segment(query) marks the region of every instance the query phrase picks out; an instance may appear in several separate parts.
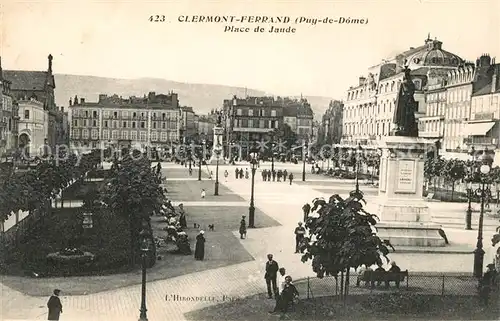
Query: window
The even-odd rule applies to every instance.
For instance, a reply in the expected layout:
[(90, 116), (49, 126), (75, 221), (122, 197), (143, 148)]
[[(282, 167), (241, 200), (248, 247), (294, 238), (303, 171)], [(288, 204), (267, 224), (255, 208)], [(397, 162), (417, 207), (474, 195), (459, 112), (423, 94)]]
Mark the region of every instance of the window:
[(145, 128), (145, 122), (140, 122), (140, 128)]
[(83, 129), (82, 133), (82, 137), (85, 139), (88, 139), (89, 137), (89, 133), (88, 129)]
[(248, 122), (248, 128), (253, 128), (253, 119), (249, 119)]
[(89, 117), (89, 113), (86, 109), (85, 114), (85, 118), (88, 118)]
[(164, 122), (162, 122), (162, 128), (165, 129), (166, 127), (166, 123)]
[(148, 140), (145, 138), (147, 137), (146, 133), (147, 135), (146, 131), (141, 131), (140, 134), (140, 141), (144, 141)]
[(109, 124), (108, 126), (108, 121), (106, 121), (108, 120), (104, 121), (104, 128), (108, 128)]
[(167, 132), (161, 132), (161, 141), (167, 141)]
[(73, 124), (76, 128), (78, 125), (78, 120), (76, 119), (74, 121), (73, 119)]
[(123, 111), (122, 113), (122, 117), (124, 118), (128, 118), (129, 117), (129, 113), (127, 111)]
[(137, 113), (135, 112), (133, 112), (132, 117), (135, 118), (137, 117)]
[(118, 126), (118, 125), (117, 121), (113, 121), (113, 128), (117, 128)]
[(93, 111), (93, 118), (98, 118), (98, 114), (97, 111)]
[(83, 126), (86, 127), (87, 125), (87, 120), (85, 119), (83, 119)]
[(260, 109), (259, 111), (259, 115), (260, 117), (264, 117), (265, 115), (265, 110), (264, 109)]
[(118, 117), (118, 112), (114, 111), (116, 112), (113, 112), (113, 117), (116, 118)]
[(109, 111), (103, 111), (103, 118), (109, 118)]
[(128, 131), (122, 131), (121, 134), (121, 139), (124, 140), (128, 140)]
[(158, 139), (158, 137), (157, 132), (151, 132), (151, 141), (157, 141)]
[(109, 138), (109, 130), (104, 130), (103, 129), (102, 134), (103, 139), (108, 140)]
[(124, 128), (127, 128), (127, 123), (125, 120), (122, 124), (123, 129)]
[(30, 110), (26, 109), (24, 111), (24, 119), (29, 119), (30, 117)]
[(113, 130), (112, 133), (112, 139), (116, 140), (117, 138), (118, 140), (118, 132), (117, 130)]
[(253, 109), (249, 109), (248, 112), (248, 116), (253, 116)]
[(91, 138), (94, 139), (98, 139), (98, 131), (97, 129), (93, 129), (91, 132)]
[(153, 122), (152, 125), (153, 129), (156, 129), (157, 127), (157, 126), (156, 122)]
[(271, 117), (276, 117), (276, 110), (271, 110)]
[(97, 127), (97, 121), (95, 120), (93, 120), (92, 125), (93, 127)]
[(136, 128), (136, 123), (134, 120), (132, 123), (132, 128)]
[(265, 124), (264, 120), (259, 120), (259, 128), (266, 128), (265, 125)]
[(137, 131), (131, 131), (130, 134), (130, 139), (136, 141), (137, 139)]
[(166, 114), (164, 113), (162, 113), (162, 119), (164, 120), (166, 118)]
[(237, 109), (237, 115), (240, 116), (242, 115), (242, 109)]

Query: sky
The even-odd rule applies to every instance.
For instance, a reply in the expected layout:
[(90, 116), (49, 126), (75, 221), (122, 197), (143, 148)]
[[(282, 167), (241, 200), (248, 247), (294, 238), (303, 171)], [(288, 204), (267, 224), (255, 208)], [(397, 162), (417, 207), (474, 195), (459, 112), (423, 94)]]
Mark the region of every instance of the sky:
[[(357, 83), (358, 77), (367, 73), (367, 68), (400, 51), (423, 44), (428, 34), (443, 42), (443, 49), (454, 53), (468, 60), (474, 60), (485, 52), (500, 59), (500, 0), (471, 1), (457, 0), (433, 0), (291, 1), (240, 0), (198, 1), (56, 1), (38, 0), (26, 1), (2, 0), (0, 6), (0, 51), (3, 69), (46, 70), (48, 53), (54, 56), (53, 67), (54, 73), (88, 75), (117, 78), (160, 78), (183, 82), (218, 84), (258, 89), (278, 95), (313, 95), (342, 98), (348, 87)], [(189, 23), (177, 21), (180, 15), (282, 16), (289, 17), (292, 22), (287, 24), (253, 23)], [(368, 24), (321, 24), (293, 23), (299, 17), (368, 19)], [(294, 34), (272, 34), (267, 31), (272, 26), (297, 28)], [(251, 32), (224, 32), (225, 26), (249, 27)], [(150, 15), (165, 16), (165, 22), (149, 22)], [(259, 26), (267, 30), (262, 33), (252, 31)]]

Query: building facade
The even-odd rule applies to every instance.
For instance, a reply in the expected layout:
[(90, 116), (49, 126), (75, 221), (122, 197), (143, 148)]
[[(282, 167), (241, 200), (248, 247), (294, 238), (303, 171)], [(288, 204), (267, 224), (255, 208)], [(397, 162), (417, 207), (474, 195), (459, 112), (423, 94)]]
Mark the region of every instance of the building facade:
[[(55, 146), (62, 143), (60, 133), (62, 129), (63, 125), (57, 115), (58, 111), (55, 102), (55, 95), (54, 91), (56, 87), (52, 67), (53, 56), (49, 54), (47, 71), (4, 70), (4, 78), (11, 82), (11, 91), (14, 101), (29, 101), (33, 100), (42, 103), (44, 110), (48, 111), (48, 116), (47, 129), (43, 131), (37, 131), (37, 133), (46, 133), (46, 137), (28, 137), (31, 142), (45, 141), (53, 151)], [(23, 119), (23, 114), (20, 112), (19, 118)]]
[(379, 64), (368, 69), (368, 75), (360, 77), (357, 85), (348, 88), (343, 117), (343, 133), (342, 144), (355, 144), (359, 143), (368, 145), (374, 143), (383, 136), (388, 136), (393, 129), (393, 120), (396, 101), (404, 74), (402, 70), (406, 67), (411, 70), (411, 76), (415, 86), (415, 93), (414, 97), (417, 103), (416, 117), (417, 121), (426, 114), (426, 104), (425, 93), (430, 79), (458, 68), (463, 63), (463, 59), (456, 55), (442, 49), (442, 41), (432, 40), (428, 37), (423, 45), (416, 48), (412, 47), (408, 50)]
[(34, 98), (30, 98), (28, 99), (22, 99), (17, 101), (19, 114), (18, 133), (19, 134), (18, 143), (23, 156), (42, 156), (48, 143), (47, 139), (49, 131), (49, 112), (44, 106), (44, 102), (39, 101)]
[(214, 132), (213, 131), (216, 121), (214, 115), (199, 115), (201, 116), (197, 116), (198, 120), (196, 123), (196, 132), (199, 139), (211, 142), (213, 139)]
[[(488, 55), (484, 55), (476, 61), (476, 69), (472, 86), (472, 94), (471, 101), (470, 118), (465, 126), (464, 135), (467, 136), (465, 142), (468, 148), (473, 147), (477, 150), (485, 150), (485, 149), (497, 151), (499, 149), (500, 129), (500, 107), (499, 103), (500, 97), (500, 64), (496, 64)], [(498, 153), (496, 153), (494, 162), (498, 164)]]
[(7, 156), (15, 150), (17, 146), (17, 118), (18, 120), (17, 107), (14, 103), (11, 94), (11, 82), (3, 78), (3, 73), (1, 63), (1, 57), (0, 59), (0, 85), (1, 89), (0, 112), (0, 157)]
[[(266, 141), (271, 139), (271, 132), (280, 127), (283, 123), (283, 112), (285, 104), (284, 99), (271, 97), (249, 97), (241, 99), (234, 96), (233, 99), (225, 100), (223, 106), (223, 111), (225, 122), (226, 139), (229, 144), (236, 144), (240, 147), (241, 155), (247, 156), (251, 147), (255, 141)], [(229, 152), (225, 154), (232, 156)]]
[(195, 113), (192, 107), (182, 106), (179, 110), (179, 126), (180, 138), (181, 142), (186, 143), (194, 139), (196, 134)]
[(75, 97), (72, 103), (70, 99), (71, 121), (71, 145), (76, 148), (116, 147), (120, 148), (127, 147), (141, 148), (152, 147), (166, 147), (174, 143), (178, 143), (180, 138), (179, 124), (180, 112), (178, 96), (175, 92), (167, 95), (150, 92), (147, 97), (131, 97), (125, 99), (116, 95), (110, 96), (100, 94), (98, 102), (86, 102), (84, 98)]
[(295, 99), (283, 98), (283, 123), (287, 124), (291, 129), (292, 131), (296, 133), (298, 139), (311, 139), (313, 136), (313, 122), (314, 114), (310, 104), (305, 98)]
[(342, 101), (337, 100), (333, 100), (329, 102), (329, 106), (322, 117), (322, 118), (318, 132), (318, 143), (323, 144), (339, 144), (343, 135), (343, 119), (344, 105)]

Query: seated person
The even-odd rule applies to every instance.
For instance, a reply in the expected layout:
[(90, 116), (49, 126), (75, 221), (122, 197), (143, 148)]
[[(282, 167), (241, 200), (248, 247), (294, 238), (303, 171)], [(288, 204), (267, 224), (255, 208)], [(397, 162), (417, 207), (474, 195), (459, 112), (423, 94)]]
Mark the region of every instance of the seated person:
[(280, 310), (282, 313), (286, 313), (289, 305), (293, 303), (294, 299), (298, 298), (299, 294), (299, 293), (296, 288), (292, 283), (292, 279), (289, 275), (285, 277), (285, 283), (281, 292), (279, 299), (279, 304)]
[[(383, 268), (381, 263), (378, 263), (377, 265), (378, 267), (373, 271), (378, 272), (385, 272), (387, 271)], [(372, 280), (371, 282), (371, 286), (374, 287), (375, 285), (375, 280)], [(378, 280), (377, 282), (377, 286), (380, 286), (382, 282), (383, 281)]]
[(362, 280), (363, 279), (365, 283), (365, 286), (368, 286), (369, 282), (370, 281), (366, 278), (365, 273), (368, 271), (374, 271), (369, 267), (368, 267), (364, 264), (362, 265), (361, 265), (358, 271), (358, 273), (356, 285), (357, 286), (359, 287)]
[(177, 236), (178, 235), (177, 230), (174, 225), (170, 225), (166, 227), (168, 235), (167, 238), (168, 239), (174, 241), (176, 241), (175, 240)]
[[(398, 266), (397, 265), (395, 261), (392, 261), (390, 264), (391, 267), (389, 268), (388, 272), (393, 273), (400, 273), (401, 271), (400, 267)], [(400, 281), (402, 280), (398, 279), (396, 280), (395, 281), (396, 287), (398, 287), (399, 289)], [(390, 287), (389, 286), (390, 281), (386, 281), (386, 287)]]
[(176, 241), (177, 249), (175, 252), (180, 254), (187, 255), (191, 255), (192, 253), (189, 240), (187, 234), (184, 232), (180, 232), (179, 231), (178, 236)]

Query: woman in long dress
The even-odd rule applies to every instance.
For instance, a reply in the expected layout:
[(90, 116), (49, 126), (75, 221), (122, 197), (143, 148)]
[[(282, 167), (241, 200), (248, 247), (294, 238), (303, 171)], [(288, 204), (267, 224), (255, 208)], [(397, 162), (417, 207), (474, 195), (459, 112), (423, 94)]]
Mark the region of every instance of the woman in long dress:
[(183, 203), (179, 204), (179, 209), (180, 215), (179, 219), (180, 227), (184, 229), (188, 228), (187, 227), (186, 217), (184, 208), (183, 207)]
[(206, 240), (204, 237), (204, 232), (203, 230), (197, 235), (196, 240), (195, 251), (194, 256), (196, 260), (202, 260), (204, 259), (205, 245)]

